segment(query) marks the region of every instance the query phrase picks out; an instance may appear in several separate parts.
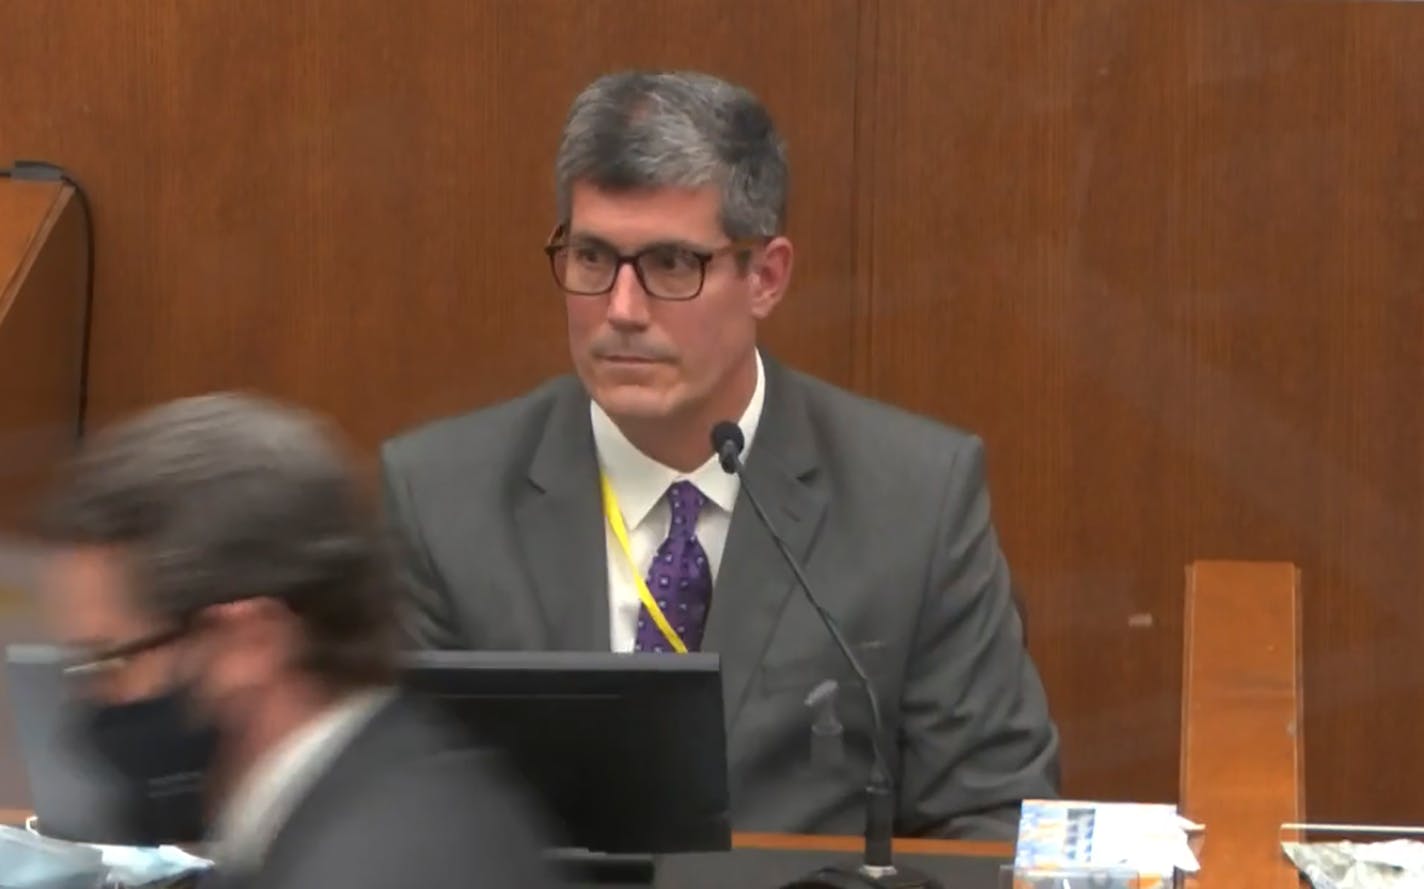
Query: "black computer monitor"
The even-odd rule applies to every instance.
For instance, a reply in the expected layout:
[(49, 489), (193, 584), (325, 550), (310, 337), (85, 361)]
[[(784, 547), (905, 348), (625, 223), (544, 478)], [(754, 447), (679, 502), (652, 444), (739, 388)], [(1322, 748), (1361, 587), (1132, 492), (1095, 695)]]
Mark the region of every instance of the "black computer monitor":
[(404, 686), (437, 701), (479, 738), (503, 749), (562, 828), (564, 843), (575, 849), (610, 855), (646, 855), (727, 850), (731, 837), (720, 662), (716, 654), (692, 653), (683, 655), (552, 652), (439, 652), (408, 653), (403, 664)]

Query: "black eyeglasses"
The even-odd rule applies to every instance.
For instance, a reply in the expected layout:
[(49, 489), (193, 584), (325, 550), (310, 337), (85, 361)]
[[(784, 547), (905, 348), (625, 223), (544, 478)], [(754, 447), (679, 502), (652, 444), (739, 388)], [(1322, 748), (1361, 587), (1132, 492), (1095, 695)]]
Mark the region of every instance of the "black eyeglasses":
[(113, 673), (128, 664), (135, 657), (175, 642), (189, 631), (191, 625), (185, 623), (132, 640), (100, 651), (69, 659), (62, 670), (65, 676), (82, 677)]
[(606, 244), (595, 241), (579, 241), (571, 243), (565, 238), (564, 227), (558, 226), (544, 249), (549, 259), (554, 280), (568, 294), (591, 296), (605, 295), (612, 290), (623, 265), (630, 263), (642, 288), (649, 296), (664, 300), (680, 301), (693, 299), (700, 294), (704, 285), (708, 265), (719, 256), (753, 248), (764, 242), (739, 240), (706, 252), (675, 244), (654, 244), (631, 254), (623, 254)]

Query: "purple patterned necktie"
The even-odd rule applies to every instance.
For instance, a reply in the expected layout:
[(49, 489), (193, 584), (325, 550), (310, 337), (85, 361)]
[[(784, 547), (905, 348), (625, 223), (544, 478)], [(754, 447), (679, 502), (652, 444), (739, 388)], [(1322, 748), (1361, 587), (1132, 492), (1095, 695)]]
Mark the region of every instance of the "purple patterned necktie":
[[(668, 535), (659, 548), (649, 568), (646, 579), (649, 591), (669, 623), (690, 652), (700, 650), (712, 589), (710, 570), (706, 554), (695, 533), (697, 518), (708, 500), (690, 481), (680, 481), (670, 486), (666, 494), (672, 512)], [(644, 605), (639, 611), (635, 651), (667, 652), (674, 650)]]

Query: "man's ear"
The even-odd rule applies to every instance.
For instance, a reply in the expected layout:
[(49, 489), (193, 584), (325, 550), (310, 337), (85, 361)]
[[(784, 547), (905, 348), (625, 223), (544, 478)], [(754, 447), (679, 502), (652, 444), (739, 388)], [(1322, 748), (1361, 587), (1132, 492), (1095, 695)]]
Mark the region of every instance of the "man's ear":
[(752, 314), (758, 320), (765, 320), (779, 303), (789, 285), (794, 261), (794, 249), (790, 240), (782, 235), (773, 238), (753, 255), (751, 270), (753, 291), (751, 301)]
[(287, 652), (293, 650), (299, 643), (300, 629), (294, 614), (282, 603), (270, 597), (258, 597), (208, 608), (207, 618), (212, 624), (223, 628), (238, 660), (256, 665), (279, 663)]
[(279, 621), (287, 609), (277, 600), (266, 597), (256, 597), (213, 606), (207, 609), (206, 617), (210, 622), (231, 625), (243, 632), (249, 632), (270, 623)]

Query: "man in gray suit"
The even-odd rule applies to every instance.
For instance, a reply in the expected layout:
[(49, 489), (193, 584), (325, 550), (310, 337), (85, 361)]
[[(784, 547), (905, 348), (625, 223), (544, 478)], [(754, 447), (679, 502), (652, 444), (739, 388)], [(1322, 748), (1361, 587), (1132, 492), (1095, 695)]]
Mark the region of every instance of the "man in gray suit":
[[(545, 249), (565, 303), (575, 376), (556, 379), (513, 401), (427, 425), (386, 443), (381, 460), (389, 513), (407, 545), (410, 593), (405, 624), (414, 645), (433, 648), (719, 652), (723, 664), (734, 825), (741, 830), (854, 833), (863, 829), (863, 796), (870, 756), (864, 695), (738, 485), (712, 455), (709, 432), (718, 421), (737, 421), (745, 436), (746, 479), (865, 665), (884, 705), (885, 741), (898, 787), (897, 832), (904, 835), (1012, 837), (1021, 799), (1056, 794), (1058, 739), (1010, 592), (1009, 574), (991, 521), (982, 445), (976, 437), (862, 398), (784, 367), (757, 349), (757, 328), (782, 299), (792, 271), (793, 247), (782, 231), (787, 185), (785, 149), (764, 107), (743, 88), (700, 74), (629, 72), (599, 78), (577, 97), (567, 119), (557, 161), (559, 222)], [(843, 726), (840, 763), (811, 755), (812, 723)], [(839, 684), (829, 712), (806, 704), (807, 695), (829, 679)]]
[(374, 517), (363, 506), (359, 483), (320, 424), (303, 412), (244, 396), (214, 395), (173, 401), (111, 427), (87, 445), (69, 477), (52, 492), (39, 528), (53, 551), (47, 602), (57, 635), (75, 654), (67, 669), (86, 692), (76, 724), (82, 743), (112, 767), (116, 835), (92, 839), (140, 844), (211, 840), (218, 887), (383, 889), (553, 886), (533, 803), (449, 716), (397, 689), (397, 641), (392, 631), (396, 585)]

